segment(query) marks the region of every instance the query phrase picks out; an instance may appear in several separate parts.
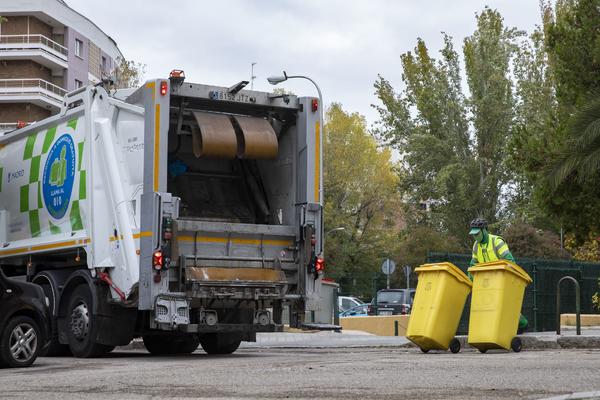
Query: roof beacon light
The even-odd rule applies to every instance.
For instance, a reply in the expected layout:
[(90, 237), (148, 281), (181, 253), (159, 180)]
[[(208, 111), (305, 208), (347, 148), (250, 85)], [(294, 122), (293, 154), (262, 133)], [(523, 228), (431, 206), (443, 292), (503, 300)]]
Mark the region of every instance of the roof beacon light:
[(184, 82), (185, 78), (185, 74), (183, 70), (179, 70), (175, 69), (170, 72), (169, 76), (169, 80), (171, 81), (172, 86), (175, 85), (179, 85), (179, 86)]

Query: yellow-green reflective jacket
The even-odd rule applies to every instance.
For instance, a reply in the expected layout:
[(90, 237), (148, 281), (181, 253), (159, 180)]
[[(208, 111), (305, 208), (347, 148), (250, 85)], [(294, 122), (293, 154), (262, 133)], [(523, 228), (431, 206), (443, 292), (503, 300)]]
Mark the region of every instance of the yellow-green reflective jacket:
[(482, 244), (477, 242), (474, 243), (472, 256), (476, 263), (482, 263), (504, 259), (510, 254), (508, 246), (503, 239), (499, 236), (488, 234), (488, 240), (486, 244)]

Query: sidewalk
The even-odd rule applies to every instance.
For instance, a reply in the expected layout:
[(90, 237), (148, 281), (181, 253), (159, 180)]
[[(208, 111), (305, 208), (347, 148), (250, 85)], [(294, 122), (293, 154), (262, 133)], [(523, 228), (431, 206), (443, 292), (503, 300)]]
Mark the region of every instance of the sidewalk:
[[(417, 347), (403, 336), (378, 336), (360, 331), (344, 331), (340, 332), (324, 331), (301, 331), (297, 332), (263, 333), (257, 333), (257, 342), (242, 342), (240, 348), (336, 348), (381, 347), (409, 348)], [(574, 329), (564, 328), (560, 336), (553, 332), (544, 332), (526, 333), (520, 336), (523, 344), (523, 350), (570, 349), (600, 349), (600, 329), (595, 328), (589, 329), (582, 329), (582, 336), (577, 336)], [(136, 339), (128, 345), (119, 347), (120, 350), (145, 349), (140, 339)], [(458, 336), (462, 349), (469, 349), (466, 336)]]
[[(384, 336), (377, 336), (359, 331), (342, 331), (342, 333), (330, 332), (275, 333), (257, 333), (257, 342), (243, 342), (240, 348), (329, 348), (374, 347), (416, 347), (404, 337)], [(577, 336), (574, 330), (567, 328), (562, 330), (562, 334), (557, 336), (555, 332), (544, 332), (526, 333), (520, 336), (522, 340), (524, 350), (564, 349), (600, 349), (600, 329), (582, 329), (582, 336)], [(469, 348), (466, 336), (458, 336), (462, 348)]]

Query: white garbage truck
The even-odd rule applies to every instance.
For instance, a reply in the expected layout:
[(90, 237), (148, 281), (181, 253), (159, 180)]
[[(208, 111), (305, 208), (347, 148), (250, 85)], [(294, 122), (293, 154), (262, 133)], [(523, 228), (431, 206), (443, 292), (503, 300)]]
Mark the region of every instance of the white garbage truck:
[(0, 137), (0, 267), (8, 273), (41, 285), (50, 301), (53, 318), (53, 338), (49, 353), (90, 357), (102, 355), (141, 336), (148, 351), (154, 354), (190, 353), (200, 346), (211, 355), (233, 353), (242, 341), (255, 341), (257, 332), (282, 331), (282, 313), (289, 310), (290, 326), (301, 326), (306, 312), (317, 311), (323, 270), (322, 139), (318, 98), (245, 90), (245, 81), (227, 88), (186, 82), (177, 70), (167, 79), (150, 80), (137, 90), (109, 92), (101, 85), (84, 87), (66, 95), (59, 114)]

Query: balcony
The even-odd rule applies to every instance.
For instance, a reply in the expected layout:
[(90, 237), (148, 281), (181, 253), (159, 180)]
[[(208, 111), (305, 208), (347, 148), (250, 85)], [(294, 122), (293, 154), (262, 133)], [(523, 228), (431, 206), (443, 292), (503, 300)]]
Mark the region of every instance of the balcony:
[(49, 68), (54, 71), (64, 69), (68, 67), (68, 49), (43, 35), (36, 34), (30, 35), (0, 35), (0, 60), (32, 60)]
[(63, 98), (67, 92), (63, 88), (41, 79), (0, 79), (0, 103), (31, 103), (55, 112), (59, 110), (62, 104)]

